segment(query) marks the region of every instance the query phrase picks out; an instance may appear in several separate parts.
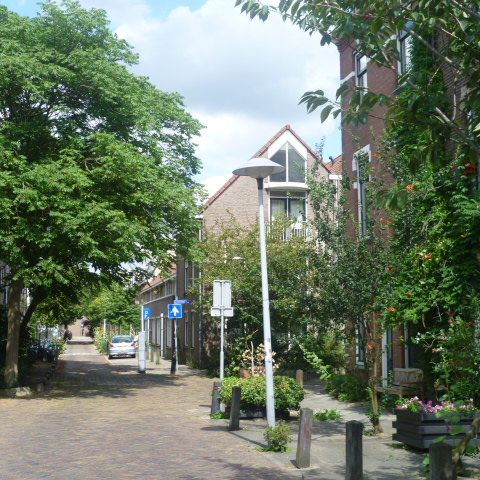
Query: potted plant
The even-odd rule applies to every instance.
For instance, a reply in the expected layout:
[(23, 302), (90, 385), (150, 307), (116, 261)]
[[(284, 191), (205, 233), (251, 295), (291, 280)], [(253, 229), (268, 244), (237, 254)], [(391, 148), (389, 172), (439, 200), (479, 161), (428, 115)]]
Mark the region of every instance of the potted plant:
[[(422, 449), (428, 449), (431, 443), (440, 437), (448, 444), (457, 445), (466, 433), (470, 431), (473, 417), (480, 412), (474, 405), (472, 399), (468, 402), (453, 402), (447, 401), (435, 403), (431, 401), (425, 402), (415, 396), (410, 399), (399, 399), (395, 410), (396, 420), (392, 424), (396, 430), (393, 439), (414, 447)], [(475, 445), (480, 445), (480, 436), (470, 442)]]
[[(225, 377), (222, 383), (220, 394), (221, 401), (225, 404), (228, 410), (230, 406), (233, 386), (241, 386), (241, 418), (265, 417), (266, 400), (265, 377), (253, 376), (247, 378), (229, 377)], [(281, 376), (274, 376), (275, 400), (275, 409), (277, 417), (288, 418), (289, 410), (298, 410), (304, 397), (304, 392), (302, 387), (292, 378)]]

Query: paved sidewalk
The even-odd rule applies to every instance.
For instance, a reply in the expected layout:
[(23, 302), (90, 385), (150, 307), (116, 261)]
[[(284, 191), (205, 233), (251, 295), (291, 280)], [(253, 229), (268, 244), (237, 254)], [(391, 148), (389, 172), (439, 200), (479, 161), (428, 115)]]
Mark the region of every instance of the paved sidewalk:
[[(345, 480), (345, 422), (351, 420), (363, 421), (367, 430), (371, 427), (366, 414), (366, 405), (351, 403), (340, 402), (326, 394), (320, 384), (305, 384), (306, 396), (301, 406), (317, 411), (327, 409), (336, 409), (341, 412), (343, 418), (341, 422), (314, 422), (311, 452), (312, 467), (301, 471), (305, 480)], [(395, 415), (387, 414), (382, 416), (383, 434), (374, 437), (364, 436), (363, 446), (364, 460), (364, 478), (370, 480), (407, 480), (424, 479), (422, 463), (425, 453), (404, 448), (402, 444), (393, 441), (391, 436), (393, 432), (392, 423)], [(241, 420), (242, 431), (236, 432), (237, 436), (253, 444), (262, 444), (263, 431), (266, 425), (265, 420)], [(298, 431), (298, 421), (291, 421), (293, 436), (289, 451), (285, 454), (269, 454), (270, 458), (277, 463), (283, 463), (285, 469), (294, 464)], [(480, 479), (479, 457), (475, 459), (466, 459), (467, 466), (477, 472), (470, 478)]]

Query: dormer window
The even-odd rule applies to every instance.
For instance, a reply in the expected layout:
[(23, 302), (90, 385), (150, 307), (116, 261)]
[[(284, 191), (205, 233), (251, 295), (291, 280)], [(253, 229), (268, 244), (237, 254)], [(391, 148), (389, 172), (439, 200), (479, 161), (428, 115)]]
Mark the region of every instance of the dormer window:
[(270, 182), (284, 182), (305, 183), (305, 179), (306, 161), (287, 141), (271, 158), (271, 160), (285, 167), (285, 171), (270, 176)]

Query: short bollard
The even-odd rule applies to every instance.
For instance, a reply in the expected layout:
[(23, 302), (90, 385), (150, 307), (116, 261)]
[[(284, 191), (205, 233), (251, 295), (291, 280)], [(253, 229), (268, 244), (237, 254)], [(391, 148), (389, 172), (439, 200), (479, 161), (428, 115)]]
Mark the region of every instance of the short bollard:
[(454, 470), (452, 455), (452, 447), (448, 444), (431, 444), (429, 449), (430, 469), (430, 474), (429, 476), (430, 480), (456, 480), (457, 476)]
[(211, 415), (215, 414), (220, 411), (220, 391), (221, 383), (220, 381), (217, 381), (213, 382), (212, 400), (211, 407)]
[(304, 375), (303, 370), (299, 369), (297, 369), (296, 372), (296, 380), (299, 385), (303, 387), (304, 379)]
[(300, 423), (298, 437), (296, 459), (296, 464), (297, 468), (306, 468), (310, 467), (310, 460), (311, 442), (313, 418), (313, 411), (308, 408), (302, 408), (300, 411)]
[(230, 411), (230, 419), (228, 429), (229, 431), (233, 431), (240, 430), (239, 420), (240, 418), (240, 409), (241, 391), (241, 387), (235, 385), (232, 390), (232, 395)]
[(159, 347), (155, 347), (154, 353), (155, 355), (155, 364), (158, 365), (160, 364), (160, 349)]
[(346, 423), (346, 469), (345, 480), (363, 480), (363, 447), (362, 443), (363, 439), (363, 430), (364, 426), (362, 422), (356, 421), (350, 421)]
[(149, 351), (149, 359), (152, 363), (154, 359), (154, 346), (153, 348), (150, 344)]

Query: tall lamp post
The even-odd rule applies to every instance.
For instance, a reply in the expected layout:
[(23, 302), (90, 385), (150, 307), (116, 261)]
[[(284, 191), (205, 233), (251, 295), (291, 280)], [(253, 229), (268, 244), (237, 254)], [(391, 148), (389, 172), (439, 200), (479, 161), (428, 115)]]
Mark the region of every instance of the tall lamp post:
[(270, 317), (267, 263), (265, 227), (264, 208), (264, 178), (268, 177), (273, 174), (282, 172), (286, 169), (280, 165), (265, 158), (260, 157), (252, 159), (239, 168), (233, 171), (233, 175), (244, 176), (248, 176), (257, 180), (258, 192), (259, 214), (259, 234), (262, 286), (263, 323), (265, 358), (266, 392), (266, 400), (267, 420), (268, 426), (275, 427), (275, 409), (274, 396), (273, 373), (272, 351)]

